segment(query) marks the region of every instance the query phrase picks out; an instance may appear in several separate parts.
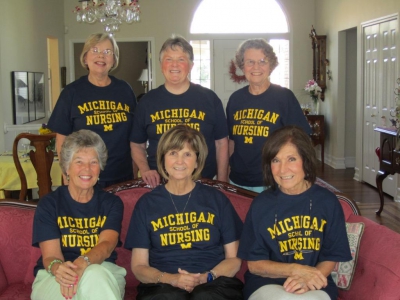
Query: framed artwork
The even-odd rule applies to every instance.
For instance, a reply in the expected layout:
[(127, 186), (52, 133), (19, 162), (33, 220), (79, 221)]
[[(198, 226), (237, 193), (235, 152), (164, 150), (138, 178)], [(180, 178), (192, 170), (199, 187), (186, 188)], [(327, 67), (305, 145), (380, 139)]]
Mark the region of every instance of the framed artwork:
[(25, 124), (45, 117), (45, 107), (44, 72), (35, 72), (15, 71), (11, 73), (13, 101), (13, 121), (15, 125)]

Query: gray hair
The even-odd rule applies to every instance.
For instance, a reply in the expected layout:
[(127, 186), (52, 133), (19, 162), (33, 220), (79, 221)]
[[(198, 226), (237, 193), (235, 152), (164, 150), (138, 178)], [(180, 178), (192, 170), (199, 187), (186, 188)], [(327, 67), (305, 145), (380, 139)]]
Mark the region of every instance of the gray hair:
[(268, 60), (270, 68), (270, 75), (277, 66), (278, 64), (278, 59), (272, 47), (266, 40), (261, 38), (256, 39), (249, 39), (241, 43), (238, 48), (235, 57), (235, 62), (238, 67), (243, 71), (244, 63), (244, 54), (246, 50), (251, 49), (260, 49)]
[(176, 35), (172, 35), (172, 37), (167, 39), (162, 46), (160, 51), (159, 54), (159, 60), (161, 63), (164, 52), (168, 49), (176, 50), (176, 47), (180, 47), (184, 53), (186, 53), (191, 63), (193, 63), (194, 59), (193, 47), (190, 44), (186, 39), (180, 36)]
[(89, 70), (87, 64), (85, 64), (85, 59), (87, 54), (89, 50), (97, 44), (106, 40), (109, 40), (111, 43), (113, 48), (112, 51), (113, 51), (114, 65), (111, 67), (110, 72), (117, 68), (119, 63), (119, 48), (113, 36), (105, 33), (96, 33), (90, 35), (85, 42), (82, 52), (80, 56), (80, 62), (83, 67), (84, 68)]
[(83, 129), (78, 131), (74, 132), (66, 137), (61, 149), (60, 158), (60, 166), (63, 174), (66, 175), (73, 157), (76, 153), (84, 149), (89, 148), (93, 148), (96, 152), (98, 157), (100, 169), (104, 170), (106, 163), (108, 155), (107, 147), (101, 137), (96, 133), (92, 131)]

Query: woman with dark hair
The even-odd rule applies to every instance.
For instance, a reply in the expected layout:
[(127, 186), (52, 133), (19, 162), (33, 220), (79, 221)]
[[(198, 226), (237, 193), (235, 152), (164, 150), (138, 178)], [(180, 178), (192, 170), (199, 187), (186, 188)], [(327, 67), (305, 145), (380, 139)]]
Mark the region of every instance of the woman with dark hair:
[(184, 124), (198, 130), (204, 135), (209, 153), (202, 171), (201, 177), (213, 179), (215, 175), (219, 181), (227, 181), (228, 163), (228, 131), (222, 103), (216, 94), (211, 90), (190, 82), (189, 78), (194, 62), (193, 46), (181, 36), (173, 36), (165, 41), (160, 51), (159, 58), (162, 72), (165, 78), (165, 83), (157, 88), (148, 92), (141, 100), (138, 105), (134, 120), (134, 124), (131, 136), (133, 158), (139, 169), (142, 179), (152, 187), (157, 186), (160, 182), (160, 176), (157, 172), (156, 153), (158, 143), (162, 134), (172, 127), (178, 124)]
[(107, 147), (109, 155), (107, 165), (100, 175), (98, 185), (102, 188), (134, 178), (134, 170), (129, 138), (132, 128), (133, 115), (136, 105), (136, 99), (132, 89), (128, 83), (108, 74), (118, 67), (119, 59), (119, 49), (115, 40), (111, 35), (104, 33), (97, 33), (89, 36), (84, 45), (80, 58), (81, 66), (88, 70), (88, 75), (83, 76), (65, 87), (62, 91), (48, 123), (48, 128), (57, 133), (56, 138), (57, 153), (60, 154), (61, 146), (67, 135), (82, 129), (88, 129), (97, 133), (101, 136)]
[(229, 158), (230, 172), (229, 176), (231, 183), (259, 193), (264, 191), (261, 164), (261, 153), (263, 145), (273, 131), (285, 125), (297, 125), (307, 132), (311, 133), (310, 127), (294, 94), (289, 89), (270, 83), (270, 75), (278, 64), (278, 59), (271, 46), (263, 39), (250, 39), (243, 42), (239, 47), (236, 54), (235, 63), (243, 72), (250, 85), (238, 90), (232, 94), (227, 105), (226, 111), (229, 133)]
[(108, 299), (112, 300), (123, 299), (125, 291), (125, 280), (126, 270), (115, 264), (116, 256), (115, 247), (120, 243), (119, 238), (123, 213), (123, 204), (120, 198), (95, 187), (99, 177), (100, 170), (104, 169), (107, 159), (107, 148), (99, 135), (89, 130), (80, 130), (66, 137), (61, 149), (60, 158), (60, 166), (69, 184), (60, 187), (55, 191), (41, 198), (36, 209), (33, 226), (33, 246), (40, 247), (41, 255), (34, 270), (36, 276), (32, 289), (31, 299), (37, 300), (50, 299)]
[(131, 268), (135, 276), (140, 282), (137, 299), (142, 300), (170, 299), (174, 300), (187, 299), (234, 300), (242, 299), (242, 282), (234, 277), (241, 265), (241, 261), (236, 256), (242, 223), (228, 198), (220, 191), (194, 181), (199, 178), (204, 166), (208, 152), (204, 137), (200, 132), (185, 125), (178, 125), (163, 134), (158, 144), (157, 155), (158, 171), (168, 183), (156, 187), (153, 191), (142, 196), (137, 203), (133, 212), (124, 247), (132, 250)]
[(330, 275), (336, 262), (352, 260), (346, 232), (344, 215), (340, 203), (332, 192), (316, 184), (316, 162), (315, 151), (307, 134), (298, 126), (285, 126), (273, 132), (267, 140), (263, 148), (262, 154), (265, 185), (270, 187), (254, 199), (247, 215), (239, 247), (238, 256), (247, 262), (249, 269), (245, 275), (245, 284), (244, 293), (245, 299), (255, 300), (304, 299), (311, 300), (337, 299), (338, 293), (337, 288)]

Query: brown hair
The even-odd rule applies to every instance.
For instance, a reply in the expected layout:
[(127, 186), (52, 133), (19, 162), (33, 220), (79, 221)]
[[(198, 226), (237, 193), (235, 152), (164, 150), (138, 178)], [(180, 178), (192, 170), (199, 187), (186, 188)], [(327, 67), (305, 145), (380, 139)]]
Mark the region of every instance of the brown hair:
[(191, 149), (196, 153), (197, 157), (197, 167), (194, 171), (192, 175), (192, 179), (195, 180), (199, 178), (203, 169), (208, 152), (208, 149), (206, 144), (205, 139), (202, 133), (186, 125), (177, 125), (170, 129), (162, 135), (158, 144), (157, 151), (157, 162), (158, 170), (163, 178), (168, 180), (169, 175), (167, 173), (165, 169), (165, 155), (168, 151), (173, 150), (182, 150), (187, 142)]
[(303, 161), (303, 168), (305, 175), (305, 179), (313, 184), (316, 179), (316, 164), (317, 162), (315, 150), (311, 143), (311, 139), (303, 129), (294, 125), (285, 126), (273, 132), (268, 138), (264, 145), (262, 152), (262, 165), (265, 185), (270, 187), (276, 190), (277, 186), (271, 170), (271, 163), (283, 146), (289, 143), (295, 146), (299, 154)]

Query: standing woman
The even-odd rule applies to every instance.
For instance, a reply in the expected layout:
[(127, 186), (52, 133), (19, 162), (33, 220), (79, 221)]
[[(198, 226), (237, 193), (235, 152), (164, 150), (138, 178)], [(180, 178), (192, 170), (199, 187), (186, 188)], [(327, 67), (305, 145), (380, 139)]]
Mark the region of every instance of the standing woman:
[(272, 47), (263, 39), (249, 39), (242, 43), (238, 48), (235, 59), (236, 64), (244, 73), (249, 85), (233, 93), (228, 102), (226, 109), (229, 133), (229, 159), (230, 171), (229, 176), (231, 183), (259, 193), (264, 190), (261, 164), (261, 152), (264, 144), (270, 134), (277, 129), (286, 125), (297, 125), (310, 134), (311, 130), (309, 125), (294, 94), (289, 89), (270, 83), (270, 75), (279, 63)]
[(160, 185), (141, 197), (134, 208), (125, 243), (125, 247), (132, 250), (131, 268), (135, 276), (141, 283), (138, 287), (137, 300), (185, 300), (189, 299), (218, 300), (242, 300), (242, 282), (234, 277), (241, 265), (241, 260), (236, 256), (242, 223), (229, 199), (221, 192), (213, 188), (194, 181), (200, 176), (207, 156), (207, 146), (201, 133), (185, 125), (178, 125), (163, 134), (158, 145), (157, 156), (158, 169), (163, 178), (168, 181), (165, 185)]
[(165, 78), (165, 83), (157, 88), (148, 92), (139, 102), (134, 121), (134, 126), (131, 137), (132, 147), (132, 156), (140, 171), (141, 176), (146, 183), (153, 187), (158, 185), (160, 181), (160, 176), (157, 172), (156, 152), (158, 143), (162, 134), (172, 127), (178, 124), (184, 124), (201, 132), (205, 137), (209, 153), (201, 177), (212, 179), (216, 174), (219, 181), (227, 181), (228, 163), (228, 134), (226, 119), (221, 101), (215, 93), (211, 90), (190, 82), (189, 75), (193, 66), (194, 55), (192, 46), (182, 37), (174, 36), (165, 41), (160, 51), (160, 60), (162, 72)]
[(89, 130), (80, 130), (69, 135), (63, 143), (60, 155), (60, 166), (69, 183), (46, 195), (40, 199), (34, 216), (32, 244), (36, 247), (40, 247), (41, 255), (34, 270), (35, 278), (32, 289), (31, 299), (36, 300), (50, 299), (55, 300), (71, 299), (80, 300), (96, 299), (119, 300), (123, 298), (125, 290), (125, 280), (126, 270), (115, 264), (116, 256), (115, 247), (120, 243), (119, 238), (123, 213), (123, 204), (120, 198), (106, 192), (95, 186), (100, 172), (105, 166), (107, 159), (107, 148), (99, 135)]
[(60, 96), (48, 122), (48, 128), (57, 133), (56, 140), (57, 153), (60, 154), (61, 146), (67, 135), (81, 129), (88, 129), (97, 133), (101, 136), (107, 147), (109, 155), (107, 165), (100, 175), (98, 185), (102, 188), (127, 180), (133, 179), (133, 164), (129, 138), (132, 128), (133, 113), (136, 106), (136, 99), (132, 89), (129, 84), (110, 75), (108, 73), (117, 68), (119, 60), (119, 49), (115, 40), (112, 36), (102, 33), (97, 33), (89, 36), (84, 45), (80, 58), (81, 65), (88, 70), (88, 75), (82, 77), (65, 87)]
[(262, 152), (262, 168), (264, 173), (265, 185), (269, 187), (253, 200), (246, 218), (237, 256), (247, 261), (248, 269), (245, 275), (245, 283), (244, 294), (246, 300), (336, 300), (338, 296), (337, 286), (330, 275), (336, 262), (352, 260), (346, 231), (344, 213), (336, 196), (328, 190), (316, 184), (316, 162), (315, 151), (307, 134), (297, 126), (285, 126), (273, 132), (266, 142)]

